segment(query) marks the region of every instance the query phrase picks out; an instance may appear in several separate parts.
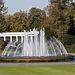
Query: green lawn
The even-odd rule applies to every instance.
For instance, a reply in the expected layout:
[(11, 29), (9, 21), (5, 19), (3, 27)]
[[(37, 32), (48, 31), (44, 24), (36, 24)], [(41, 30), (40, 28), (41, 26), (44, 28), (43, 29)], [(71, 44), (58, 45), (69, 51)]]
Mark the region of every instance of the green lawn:
[(1, 67), (0, 65), (0, 75), (75, 75), (75, 65), (49, 65), (47, 66), (13, 66)]

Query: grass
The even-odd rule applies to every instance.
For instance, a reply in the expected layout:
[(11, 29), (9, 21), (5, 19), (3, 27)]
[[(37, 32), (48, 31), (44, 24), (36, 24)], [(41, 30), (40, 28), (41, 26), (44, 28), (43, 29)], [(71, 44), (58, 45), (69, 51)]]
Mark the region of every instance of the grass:
[(1, 66), (0, 69), (0, 75), (75, 75), (75, 65), (50, 65), (46, 66), (9, 66), (5, 67)]

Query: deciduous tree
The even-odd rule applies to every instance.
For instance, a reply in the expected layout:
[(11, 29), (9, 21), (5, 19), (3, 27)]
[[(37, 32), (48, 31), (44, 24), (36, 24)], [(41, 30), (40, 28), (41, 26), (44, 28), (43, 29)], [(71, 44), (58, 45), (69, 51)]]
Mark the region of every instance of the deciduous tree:
[(10, 31), (15, 31), (20, 32), (25, 30), (23, 29), (27, 29), (23, 26), (26, 25), (27, 19), (27, 13), (23, 11), (20, 10), (20, 11), (13, 14), (13, 22), (11, 26), (11, 28), (12, 30)]
[(9, 9), (3, 5), (6, 3), (2, 0), (0, 0), (0, 13), (5, 14), (7, 13), (7, 9)]
[(68, 8), (68, 11), (66, 15), (66, 24), (69, 26), (68, 33), (72, 35), (75, 35), (75, 3), (72, 3), (70, 6), (70, 8)]
[(46, 16), (45, 11), (38, 8), (33, 8), (35, 7), (31, 8), (28, 14), (27, 25), (29, 25), (29, 28), (34, 29), (32, 28), (36, 28), (40, 29), (40, 26), (41, 28), (44, 24), (44, 21)]
[(5, 18), (6, 23), (5, 27), (6, 29), (5, 30), (6, 32), (10, 32), (12, 29), (11, 30), (13, 23), (13, 16), (9, 14), (10, 15), (6, 15)]
[(6, 24), (5, 19), (5, 15), (3, 15), (7, 13), (7, 7), (4, 6), (5, 2), (2, 0), (0, 0), (0, 32), (4, 32), (5, 30), (5, 26)]

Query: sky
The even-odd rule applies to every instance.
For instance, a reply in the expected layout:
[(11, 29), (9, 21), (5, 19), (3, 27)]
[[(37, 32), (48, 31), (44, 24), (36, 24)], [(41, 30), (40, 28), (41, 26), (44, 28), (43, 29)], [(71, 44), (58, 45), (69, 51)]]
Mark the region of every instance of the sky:
[(10, 14), (13, 15), (14, 13), (19, 11), (20, 10), (26, 11), (29, 12), (29, 10), (33, 7), (39, 8), (42, 9), (48, 5), (49, 4), (48, 0), (4, 0), (5, 2), (5, 6), (9, 7), (8, 8), (8, 13), (6, 14)]

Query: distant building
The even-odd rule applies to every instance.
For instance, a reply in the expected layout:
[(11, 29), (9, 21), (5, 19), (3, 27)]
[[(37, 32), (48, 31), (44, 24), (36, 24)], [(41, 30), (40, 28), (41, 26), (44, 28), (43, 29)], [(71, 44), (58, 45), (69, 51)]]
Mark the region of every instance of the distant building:
[[(18, 41), (23, 43), (24, 39), (24, 32), (2, 32), (4, 33), (0, 33), (0, 39), (1, 41), (5, 41), (9, 42)], [(30, 32), (26, 32), (27, 35), (28, 33), (28, 36), (33, 37), (37, 35), (38, 34), (40, 33), (34, 29), (33, 30), (32, 32), (30, 29)]]
[(24, 32), (2, 32), (4, 33), (0, 33), (0, 39), (1, 41), (5, 41), (9, 42), (18, 41), (23, 42), (24, 34)]

